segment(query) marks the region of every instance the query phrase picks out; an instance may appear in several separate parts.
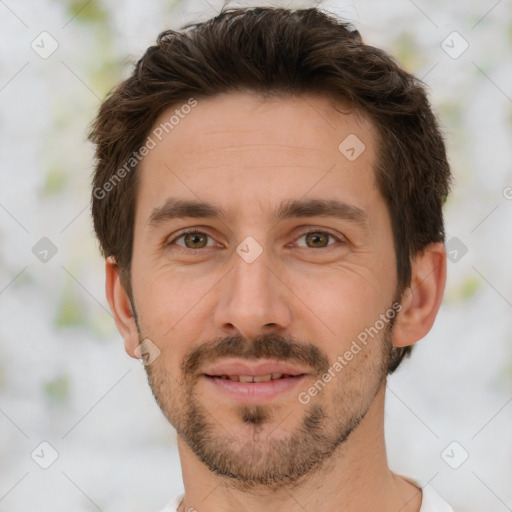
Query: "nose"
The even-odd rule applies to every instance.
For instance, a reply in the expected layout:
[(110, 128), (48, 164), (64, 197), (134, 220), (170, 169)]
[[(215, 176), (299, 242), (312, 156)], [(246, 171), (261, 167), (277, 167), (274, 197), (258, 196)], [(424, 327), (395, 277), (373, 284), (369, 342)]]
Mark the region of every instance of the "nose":
[(277, 267), (268, 258), (267, 251), (263, 251), (254, 261), (249, 263), (236, 252), (233, 257), (233, 268), (219, 284), (220, 288), (220, 298), (218, 302), (214, 317), (215, 324), (219, 329), (229, 335), (240, 335), (250, 339), (274, 329), (279, 332), (289, 329), (292, 317), (290, 300), (293, 295), (284, 282), (284, 277)]

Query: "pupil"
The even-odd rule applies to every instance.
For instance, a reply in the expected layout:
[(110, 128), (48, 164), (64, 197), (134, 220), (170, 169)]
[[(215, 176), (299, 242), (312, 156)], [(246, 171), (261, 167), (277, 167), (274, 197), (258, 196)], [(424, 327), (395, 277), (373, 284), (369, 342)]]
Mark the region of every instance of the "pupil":
[(199, 244), (201, 243), (200, 241), (198, 242), (197, 239), (201, 239), (202, 237), (204, 240), (204, 236), (200, 234), (191, 233), (193, 234), (189, 234), (187, 238), (187, 241), (191, 241), (191, 242), (193, 245), (199, 243)]
[[(324, 237), (324, 235), (319, 233), (314, 233), (312, 234), (308, 234), (309, 242), (312, 242), (313, 244), (314, 245), (318, 243), (318, 239)], [(315, 240), (312, 240), (313, 239)], [(320, 243), (321, 245), (321, 242)]]

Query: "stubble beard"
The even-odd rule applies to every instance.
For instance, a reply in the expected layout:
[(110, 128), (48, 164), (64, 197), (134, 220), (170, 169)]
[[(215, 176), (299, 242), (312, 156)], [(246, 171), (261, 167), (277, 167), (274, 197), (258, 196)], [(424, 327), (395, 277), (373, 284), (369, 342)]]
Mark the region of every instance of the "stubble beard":
[[(146, 367), (148, 380), (154, 396), (163, 413), (200, 461), (214, 473), (223, 478), (223, 485), (237, 490), (245, 491), (263, 488), (267, 491), (296, 486), (305, 478), (322, 469), (327, 470), (336, 451), (341, 449), (351, 434), (363, 420), (386, 377), (392, 351), (392, 322), (384, 328), (382, 335), (368, 342), (354, 358), (307, 406), (298, 402), (295, 409), (280, 419), (280, 409), (275, 404), (255, 405), (239, 405), (230, 411), (236, 418), (232, 428), (226, 428), (226, 421), (221, 423), (213, 418), (216, 411), (210, 411), (195, 393), (196, 378), (184, 377), (180, 383), (161, 365), (153, 364)], [(303, 416), (293, 431), (286, 436), (276, 437), (273, 433), (287, 417), (299, 414)]]

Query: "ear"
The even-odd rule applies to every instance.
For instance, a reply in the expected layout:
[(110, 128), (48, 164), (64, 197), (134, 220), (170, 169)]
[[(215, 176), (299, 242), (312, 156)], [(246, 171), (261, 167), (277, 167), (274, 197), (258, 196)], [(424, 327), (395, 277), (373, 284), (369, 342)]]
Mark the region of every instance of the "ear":
[(139, 345), (139, 336), (136, 323), (129, 296), (122, 285), (119, 268), (113, 257), (108, 257), (105, 262), (106, 280), (106, 295), (118, 330), (123, 337), (126, 351), (130, 356), (137, 359), (137, 357), (134, 352), (135, 348)]
[(402, 309), (398, 315), (393, 330), (393, 342), (395, 347), (402, 347), (411, 345), (423, 338), (431, 329), (437, 315), (443, 297), (446, 280), (446, 269), (447, 261), (444, 243), (433, 243), (428, 246), (412, 260), (412, 272), (410, 285), (403, 294), (401, 300)]

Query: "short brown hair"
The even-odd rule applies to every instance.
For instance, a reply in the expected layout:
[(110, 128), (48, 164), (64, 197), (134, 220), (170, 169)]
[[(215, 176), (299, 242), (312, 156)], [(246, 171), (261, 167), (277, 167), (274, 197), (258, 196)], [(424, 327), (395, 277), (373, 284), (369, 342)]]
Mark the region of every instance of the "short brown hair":
[[(397, 289), (403, 291), (411, 280), (411, 258), (432, 242), (445, 242), (442, 208), (449, 192), (451, 176), (442, 134), (431, 108), (422, 82), (401, 68), (393, 58), (385, 52), (364, 43), (358, 31), (349, 24), (315, 8), (293, 10), (281, 8), (225, 8), (215, 17), (205, 22), (187, 24), (178, 31), (167, 30), (159, 34), (156, 45), (149, 47), (137, 63), (131, 75), (114, 89), (103, 102), (88, 137), (96, 146), (96, 165), (93, 178), (92, 211), (94, 226), (104, 257), (114, 256), (127, 290), (131, 296), (130, 276), (137, 181), (135, 154), (143, 144), (160, 112), (192, 98), (211, 97), (221, 93), (249, 90), (268, 96), (298, 95), (309, 92), (322, 94), (348, 103), (372, 121), (378, 132), (376, 170), (376, 182), (388, 206), (392, 222), (398, 279)], [(395, 348), (388, 372), (393, 372), (413, 347)], [(134, 169), (125, 166), (130, 160)]]

